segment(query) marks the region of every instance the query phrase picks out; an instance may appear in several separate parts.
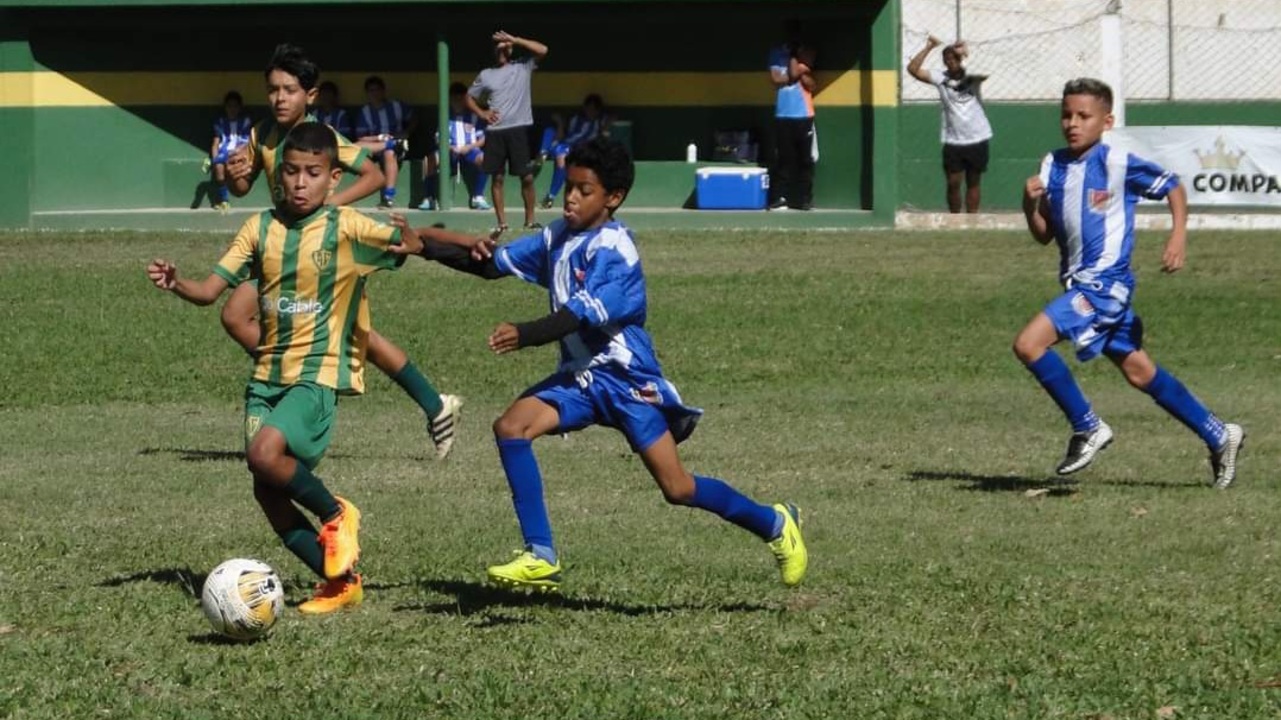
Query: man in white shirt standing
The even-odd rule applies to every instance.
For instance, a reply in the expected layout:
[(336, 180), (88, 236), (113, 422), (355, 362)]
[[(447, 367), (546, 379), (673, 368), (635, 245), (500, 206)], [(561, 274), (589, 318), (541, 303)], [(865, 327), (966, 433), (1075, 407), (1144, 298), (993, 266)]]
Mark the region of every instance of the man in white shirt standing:
[(980, 203), (981, 177), (987, 168), (989, 157), (989, 141), (993, 134), (983, 107), (980, 90), (986, 75), (968, 74), (962, 64), (967, 52), (965, 44), (960, 41), (943, 48), (944, 71), (926, 70), (922, 67), (925, 59), (934, 48), (943, 43), (931, 34), (924, 48), (913, 57), (907, 67), (908, 73), (918, 80), (937, 87), (942, 103), (942, 121), (943, 163), (947, 186), (947, 201), (950, 212), (959, 213), (962, 208), (961, 186), (963, 179), (966, 186), (964, 208), (967, 213), (977, 213)]

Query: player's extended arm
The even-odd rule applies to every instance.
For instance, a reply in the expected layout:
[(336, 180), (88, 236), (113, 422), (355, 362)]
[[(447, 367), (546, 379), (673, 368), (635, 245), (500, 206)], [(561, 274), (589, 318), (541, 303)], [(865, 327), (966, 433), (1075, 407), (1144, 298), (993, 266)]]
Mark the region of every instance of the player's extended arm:
[(1035, 240), (1042, 244), (1048, 244), (1053, 238), (1048, 216), (1045, 198), (1046, 189), (1039, 175), (1030, 177), (1026, 182), (1022, 206), (1029, 231)]
[(491, 335), (488, 341), (490, 348), (497, 354), (502, 354), (523, 348), (540, 346), (557, 341), (577, 331), (583, 323), (569, 308), (562, 308), (538, 319), (522, 323), (501, 323)]
[(1169, 273), (1175, 273), (1183, 267), (1186, 255), (1188, 206), (1187, 193), (1183, 185), (1178, 185), (1167, 194), (1167, 201), (1171, 213), (1172, 229), (1163, 256), (1162, 271)]
[(914, 56), (909, 62), (907, 69), (908, 73), (917, 80), (928, 84), (932, 84), (928, 71), (924, 70), (922, 66), (926, 58), (934, 48), (941, 44), (940, 40), (931, 34), (927, 40), (925, 47)]
[(179, 277), (177, 267), (166, 260), (156, 259), (147, 266), (147, 275), (157, 288), (168, 291), (191, 303), (202, 306), (212, 304), (228, 287), (227, 280), (216, 274), (210, 274), (204, 281), (195, 281)]
[(335, 193), (330, 200), (330, 204), (338, 206), (349, 205), (374, 193), (381, 189), (384, 184), (384, 175), (379, 166), (367, 157), (357, 170), (359, 174), (356, 180), (348, 187)]
[(495, 244), (492, 238), (474, 236), (447, 230), (441, 225), (425, 228), (412, 228), (402, 214), (392, 214), (390, 220), (392, 225), (400, 230), (404, 241), (414, 237), (421, 247), (415, 251), (413, 243), (405, 242), (400, 246), (392, 246), (391, 251), (400, 254), (417, 254), (430, 261), (435, 261), (453, 269), (489, 280), (505, 277), (494, 262), (493, 251)]

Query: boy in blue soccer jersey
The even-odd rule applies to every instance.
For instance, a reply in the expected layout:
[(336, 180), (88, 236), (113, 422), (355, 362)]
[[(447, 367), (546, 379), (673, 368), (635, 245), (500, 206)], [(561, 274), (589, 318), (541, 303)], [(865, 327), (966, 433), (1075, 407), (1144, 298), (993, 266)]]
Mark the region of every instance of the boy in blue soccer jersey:
[(387, 98), (385, 82), (379, 76), (372, 76), (366, 79), (364, 88), (369, 102), (358, 111), (356, 124), (357, 144), (370, 152), (372, 156), (381, 161), (385, 182), (380, 198), (380, 207), (389, 208), (394, 206), (399, 162), (408, 150), (407, 139), (414, 131), (418, 121), (414, 112), (398, 100)]
[(573, 148), (600, 135), (608, 134), (608, 119), (604, 112), (603, 100), (600, 95), (594, 93), (586, 96), (579, 112), (571, 117), (567, 127), (561, 127), (558, 119), (556, 128), (549, 128), (544, 134), (540, 149), (540, 159), (553, 159), (555, 164), (552, 179), (547, 193), (540, 202), (540, 208), (551, 209), (566, 180), (565, 159)]
[(1113, 438), (1113, 430), (1095, 414), (1062, 359), (1050, 349), (1061, 340), (1071, 340), (1081, 362), (1103, 354), (1116, 364), (1130, 384), (1150, 395), (1158, 405), (1195, 432), (1209, 447), (1214, 487), (1226, 490), (1235, 479), (1237, 458), (1246, 434), (1241, 426), (1223, 422), (1142, 349), (1143, 324), (1130, 305), (1136, 282), (1129, 265), (1134, 243), (1134, 210), (1139, 197), (1168, 201), (1174, 226), (1164, 251), (1162, 270), (1171, 274), (1183, 267), (1186, 248), (1187, 197), (1177, 177), (1148, 160), (1114, 150), (1100, 140), (1113, 123), (1111, 88), (1101, 81), (1083, 77), (1065, 84), (1061, 106), (1061, 128), (1068, 146), (1045, 156), (1039, 174), (1026, 180), (1023, 205), (1028, 227), (1035, 240), (1047, 245), (1053, 239), (1060, 248), (1060, 278), (1066, 290), (1028, 323), (1014, 340), (1014, 352), (1063, 411), (1074, 429), (1066, 454), (1056, 471), (1063, 476), (1084, 469)]
[[(448, 133), (450, 177), (459, 176), (464, 180), (468, 177), (462, 163), (474, 167), (474, 178), (470, 191), (469, 207), (476, 210), (488, 210), (492, 208), (483, 196), (488, 176), (483, 170), (485, 136), (483, 120), (466, 106), (467, 86), (461, 83), (452, 83), (449, 90), (449, 118)], [(437, 133), (437, 147), (425, 157), (423, 165), (424, 198), (418, 206), (418, 210), (435, 210), (439, 208), (438, 202), (440, 186), (439, 167), (439, 133)]]
[(472, 238), (471, 253), (457, 248), (467, 237), (439, 229), (415, 231), (398, 222), (405, 236), (422, 235), (426, 257), (489, 279), (511, 276), (548, 288), (552, 312), (543, 318), (519, 324), (500, 323), (487, 341), (498, 355), (559, 340), (562, 357), (558, 371), (528, 390), (492, 425), (525, 545), (513, 561), (488, 568), (488, 578), (498, 586), (546, 591), (558, 588), (562, 574), (543, 497), (543, 484), (531, 441), (547, 434), (571, 432), (596, 424), (618, 428), (641, 459), (669, 503), (706, 509), (754, 534), (770, 545), (786, 585), (797, 585), (805, 574), (808, 558), (795, 505), (760, 505), (721, 480), (690, 474), (679, 458), (676, 445), (690, 435), (703, 411), (684, 405), (675, 387), (663, 375), (645, 325), (647, 314), (645, 278), (631, 232), (612, 217), (633, 185), (634, 167), (625, 147), (615, 141), (599, 137), (572, 150), (567, 159), (568, 176), (562, 218), (546, 228), (492, 251), (492, 241)]
[(339, 91), (335, 83), (331, 81), (325, 81), (319, 84), (314, 112), (316, 120), (330, 127), (336, 132), (346, 138), (353, 137), (353, 127), (347, 112), (341, 105)]
[(211, 165), (216, 186), (214, 204), (215, 209), (224, 210), (229, 208), (229, 190), (227, 186), (227, 164), (229, 155), (249, 143), (252, 122), (250, 118), (242, 115), (243, 107), (243, 99), (240, 93), (233, 90), (226, 94), (223, 101), (223, 114), (214, 123), (210, 158), (206, 163), (206, 173)]

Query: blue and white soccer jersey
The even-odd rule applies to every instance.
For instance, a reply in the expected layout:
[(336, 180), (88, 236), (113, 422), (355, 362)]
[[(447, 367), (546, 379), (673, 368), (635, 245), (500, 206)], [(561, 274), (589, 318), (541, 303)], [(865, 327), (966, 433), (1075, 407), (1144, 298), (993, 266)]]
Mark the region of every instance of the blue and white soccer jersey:
[(1059, 334), (1074, 342), (1078, 359), (1086, 362), (1102, 353), (1120, 358), (1142, 347), (1142, 323), (1130, 306), (1136, 282), (1129, 266), (1134, 244), (1134, 209), (1140, 197), (1159, 200), (1179, 185), (1178, 177), (1151, 162), (1100, 143), (1078, 159), (1064, 149), (1047, 155), (1042, 163), (1040, 177), (1046, 189), (1051, 229), (1060, 250), (1060, 278), (1067, 291), (1044, 308)]
[(684, 405), (674, 385), (664, 378), (650, 338), (644, 328), (647, 309), (645, 278), (631, 232), (616, 220), (594, 230), (573, 232), (560, 219), (538, 233), (518, 239), (498, 249), (494, 261), (500, 271), (548, 289), (552, 312), (567, 308), (582, 321), (578, 331), (560, 340), (561, 360), (557, 373), (526, 391), (525, 396), (533, 396), (558, 408), (562, 433), (598, 424), (620, 429), (637, 452), (647, 449), (669, 429), (677, 443), (689, 437), (704, 411)]
[(357, 117), (357, 137), (363, 137), (381, 135), (396, 135), (403, 132), (408, 114), (402, 103), (396, 100), (387, 100), (380, 109), (369, 104), (363, 105)]
[(346, 110), (342, 108), (335, 108), (327, 112), (318, 108), (313, 111), (316, 120), (327, 125), (345, 138), (350, 138), (352, 134), (352, 127)]
[(566, 156), (574, 147), (596, 137), (600, 134), (602, 123), (600, 118), (593, 120), (581, 114), (576, 114), (570, 120), (564, 138), (553, 147), (552, 154), (556, 157)]
[[(478, 142), (484, 137), (483, 122), (476, 114), (469, 112), (451, 115), (448, 130), (450, 147), (455, 149)], [(472, 148), (460, 157), (471, 164), (475, 164), (484, 152), (479, 148)], [(458, 156), (454, 154), (454, 165), (457, 165)]]
[(213, 127), (214, 135), (219, 138), (218, 147), (212, 161), (217, 164), (225, 164), (228, 160), (229, 154), (248, 144), (253, 124), (249, 117), (242, 116), (233, 120), (228, 118), (224, 115), (216, 120)]

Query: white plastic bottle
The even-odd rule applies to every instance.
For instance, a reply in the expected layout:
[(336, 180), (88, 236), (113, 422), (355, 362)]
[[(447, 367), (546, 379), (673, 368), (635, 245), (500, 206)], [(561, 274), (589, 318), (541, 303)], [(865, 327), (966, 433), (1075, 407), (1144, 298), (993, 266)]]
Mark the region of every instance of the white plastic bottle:
[(693, 143), (687, 144), (685, 161), (690, 164), (693, 164), (697, 162), (697, 146)]

